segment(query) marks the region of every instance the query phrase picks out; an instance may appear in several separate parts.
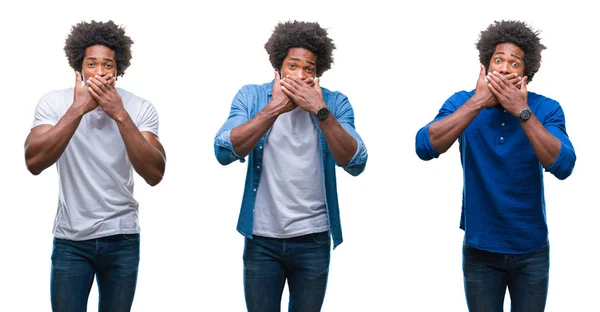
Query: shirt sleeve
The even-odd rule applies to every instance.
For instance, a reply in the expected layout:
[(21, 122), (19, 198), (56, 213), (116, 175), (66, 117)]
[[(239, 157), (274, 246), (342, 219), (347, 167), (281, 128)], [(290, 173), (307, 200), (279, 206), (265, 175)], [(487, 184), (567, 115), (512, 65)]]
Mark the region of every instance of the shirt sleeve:
[(229, 116), (215, 136), (214, 145), (215, 156), (220, 164), (225, 165), (232, 163), (233, 161), (240, 160), (240, 162), (245, 162), (244, 158), (236, 153), (233, 147), (230, 136), (231, 130), (245, 123), (250, 120), (248, 106), (247, 88), (244, 87), (238, 91), (232, 102)]
[(144, 101), (142, 105), (138, 119), (137, 127), (140, 132), (144, 132), (145, 131), (153, 133), (158, 138), (159, 120), (158, 114), (154, 105), (147, 101)]
[(364, 171), (368, 157), (366, 145), (356, 130), (354, 123), (354, 114), (353, 109), (347, 97), (340, 94), (337, 99), (338, 104), (336, 105), (335, 116), (338, 121), (343, 128), (348, 133), (357, 141), (357, 149), (352, 159), (345, 166), (341, 166), (344, 170), (353, 176), (357, 176)]
[(455, 105), (456, 97), (460, 95), (458, 93), (447, 99), (443, 105), (434, 119), (418, 131), (416, 135), (415, 145), (416, 153), (420, 159), (425, 160), (430, 160), (439, 157), (440, 153), (435, 150), (432, 145), (430, 139), (429, 130), (429, 126), (434, 122), (442, 119), (450, 115), (456, 111), (458, 107)]
[(32, 129), (40, 125), (45, 124), (51, 125), (53, 126), (57, 124), (60, 118), (59, 114), (57, 110), (58, 103), (56, 102), (57, 98), (50, 93), (48, 93), (39, 99), (34, 115), (34, 119), (31, 128)]
[(568, 136), (566, 129), (565, 118), (563, 110), (556, 101), (556, 106), (544, 119), (542, 122), (545, 128), (555, 137), (561, 142), (561, 148), (557, 157), (553, 164), (546, 168), (545, 171), (549, 172), (561, 180), (565, 179), (570, 176), (574, 168), (576, 157), (574, 148)]

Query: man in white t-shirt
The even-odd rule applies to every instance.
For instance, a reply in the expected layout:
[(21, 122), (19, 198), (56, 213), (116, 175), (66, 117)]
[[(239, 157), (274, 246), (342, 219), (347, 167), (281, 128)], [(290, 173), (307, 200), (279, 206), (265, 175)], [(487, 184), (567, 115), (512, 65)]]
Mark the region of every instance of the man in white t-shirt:
[(331, 240), (334, 248), (343, 242), (336, 184), (336, 165), (354, 176), (359, 175), (366, 167), (367, 153), (365, 145), (355, 129), (353, 109), (347, 97), (339, 92), (320, 87), (320, 77), (333, 63), (332, 51), (336, 47), (325, 31), (318, 23), (293, 21), (278, 24), (265, 46), (275, 72), (273, 81), (259, 85), (247, 85), (241, 88), (233, 100), (228, 118), (215, 137), (214, 147), (217, 160), (224, 166), (236, 160), (244, 162), (247, 155), (249, 160), (244, 192), (237, 229), (245, 238), (244, 261), (244, 289), (247, 308), (251, 312), (268, 312), (280, 310), (282, 291), (287, 280), (290, 293), (289, 311), (320, 312), (326, 290), (330, 258)]
[(125, 34), (124, 29), (112, 22), (80, 22), (73, 26), (64, 48), (70, 65), (75, 71), (75, 84), (73, 88), (49, 92), (40, 99), (36, 109), (33, 125), (25, 143), (25, 157), (28, 170), (35, 176), (56, 162), (59, 179), (59, 201), (53, 230), (54, 238), (51, 273), (51, 302), (53, 311), (72, 312), (86, 311), (89, 292), (96, 275), (99, 291), (99, 311), (115, 312), (130, 311), (135, 292), (139, 259), (139, 240), (138, 203), (133, 196), (134, 169), (150, 185), (154, 186), (161, 181), (165, 168), (165, 151), (158, 139), (158, 114), (151, 103), (125, 90), (115, 87), (116, 78), (123, 75), (130, 64), (132, 39)]

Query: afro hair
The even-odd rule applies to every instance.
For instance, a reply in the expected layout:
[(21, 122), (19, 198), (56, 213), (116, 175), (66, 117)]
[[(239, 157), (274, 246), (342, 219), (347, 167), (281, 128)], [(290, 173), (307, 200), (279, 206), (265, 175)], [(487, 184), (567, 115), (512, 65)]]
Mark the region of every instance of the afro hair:
[(77, 71), (81, 71), (84, 57), (88, 47), (96, 45), (102, 45), (107, 47), (115, 52), (115, 59), (118, 76), (123, 76), (130, 63), (132, 56), (131, 51), (132, 39), (125, 34), (125, 30), (112, 21), (104, 22), (97, 22), (93, 20), (90, 22), (81, 22), (73, 26), (69, 35), (66, 40), (64, 49), (69, 63), (72, 68)]
[(283, 23), (279, 23), (275, 28), (271, 36), (264, 46), (269, 55), (270, 62), (275, 70), (281, 69), (283, 62), (287, 55), (290, 48), (303, 48), (308, 50), (315, 54), (317, 58), (317, 68), (316, 76), (319, 77), (326, 71), (331, 68), (333, 61), (332, 53), (335, 48), (333, 41), (329, 38), (326, 30), (317, 23), (294, 21), (290, 21)]
[(528, 76), (528, 82), (530, 82), (539, 69), (541, 64), (541, 51), (547, 48), (540, 43), (539, 32), (531, 29), (526, 23), (519, 21), (495, 21), (493, 24), (489, 25), (487, 29), (481, 32), (479, 40), (476, 44), (476, 48), (478, 49), (480, 62), (489, 70), (489, 64), (497, 45), (505, 43), (511, 43), (519, 47), (524, 53), (524, 76)]

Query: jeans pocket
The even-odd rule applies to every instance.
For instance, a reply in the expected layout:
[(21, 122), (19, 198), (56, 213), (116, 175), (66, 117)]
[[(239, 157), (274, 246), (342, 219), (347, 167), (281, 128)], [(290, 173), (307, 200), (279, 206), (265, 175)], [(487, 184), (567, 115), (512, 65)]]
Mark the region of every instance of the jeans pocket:
[(311, 236), (314, 242), (320, 244), (326, 244), (330, 243), (330, 239), (329, 232), (321, 232), (319, 233), (312, 233)]
[(122, 234), (125, 239), (131, 241), (137, 241), (141, 238), (140, 237), (139, 233), (136, 233), (132, 234)]

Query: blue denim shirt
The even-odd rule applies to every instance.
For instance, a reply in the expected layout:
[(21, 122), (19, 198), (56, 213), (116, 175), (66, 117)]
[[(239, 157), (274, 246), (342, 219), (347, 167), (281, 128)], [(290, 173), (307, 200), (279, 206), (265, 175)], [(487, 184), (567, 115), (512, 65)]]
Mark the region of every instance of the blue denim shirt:
[[(239, 90), (232, 103), (230, 113), (228, 118), (215, 137), (214, 146), (216, 158), (223, 166), (238, 160), (245, 162), (244, 158), (236, 154), (231, 142), (230, 135), (231, 130), (245, 123), (251, 119), (267, 105), (271, 99), (273, 82), (260, 85), (246, 85)], [(317, 129), (319, 140), (323, 184), (330, 232), (335, 248), (343, 241), (337, 193), (335, 168), (336, 164), (334, 160), (315, 116), (313, 116), (313, 121)], [(368, 156), (364, 142), (355, 130), (353, 109), (347, 97), (341, 93), (322, 88), (323, 98), (332, 115), (337, 119), (340, 124), (350, 135), (356, 139), (358, 144), (355, 154), (349, 163), (341, 168), (356, 177), (364, 170)], [(259, 141), (248, 156), (249, 160), (243, 197), (237, 226), (237, 230), (246, 237), (252, 238), (254, 209), (256, 194), (260, 180), (263, 156), (263, 148), (270, 129)]]
[[(533, 113), (548, 131), (561, 142), (561, 149), (554, 163), (544, 169), (536, 156), (518, 118), (505, 111), (500, 105), (482, 110), (458, 138), (464, 179), (462, 209), (460, 228), (465, 231), (465, 244), (486, 251), (509, 254), (522, 254), (536, 250), (546, 244), (548, 240), (543, 181), (544, 170), (563, 180), (572, 173), (576, 158), (574, 148), (567, 135), (563, 110), (557, 101), (528, 91), (528, 104)], [(429, 125), (452, 114), (472, 97), (475, 91), (462, 91), (454, 94), (443, 105), (435, 119), (420, 130), (416, 136), (416, 152), (421, 159), (426, 160), (437, 158), (440, 154), (432, 148), (429, 133)]]

